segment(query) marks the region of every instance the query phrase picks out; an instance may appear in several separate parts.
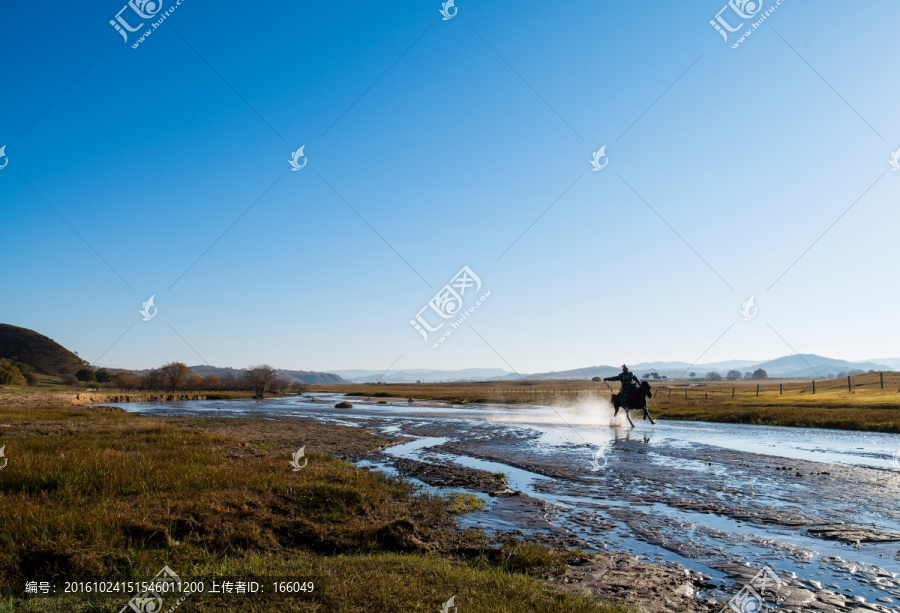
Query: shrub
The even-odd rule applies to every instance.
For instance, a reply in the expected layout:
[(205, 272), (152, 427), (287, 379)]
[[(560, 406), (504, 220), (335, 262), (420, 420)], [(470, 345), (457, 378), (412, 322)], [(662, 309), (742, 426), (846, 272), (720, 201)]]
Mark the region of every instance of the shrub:
[(485, 502), (475, 494), (467, 493), (452, 493), (447, 495), (448, 505), (448, 509), (452, 514), (460, 515), (471, 512), (483, 510), (485, 506)]
[(352, 404), (346, 401), (341, 401), (335, 405), (335, 408), (344, 409), (354, 408)]
[(0, 384), (7, 385), (26, 385), (26, 380), (18, 368), (10, 361), (6, 359), (0, 359)]
[(32, 386), (40, 385), (40, 380), (35, 372), (26, 372), (24, 375), (27, 385)]

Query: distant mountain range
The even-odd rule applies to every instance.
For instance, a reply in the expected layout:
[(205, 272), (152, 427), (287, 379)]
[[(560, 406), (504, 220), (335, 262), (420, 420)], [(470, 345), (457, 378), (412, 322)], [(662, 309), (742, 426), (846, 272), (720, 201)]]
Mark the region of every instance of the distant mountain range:
[(890, 367), (894, 370), (900, 369), (900, 358), (887, 358), (885, 359), (879, 359), (867, 360), (867, 362), (872, 362), (876, 363), (883, 364)]
[[(685, 362), (644, 362), (628, 366), (641, 378), (652, 372), (671, 378), (686, 378), (692, 373), (701, 378), (712, 370), (724, 376), (729, 370), (738, 370), (744, 374), (762, 368), (771, 378), (803, 378), (820, 377), (858, 370), (892, 371), (900, 367), (900, 358), (895, 358), (858, 362), (827, 358), (813, 354), (797, 354), (766, 361), (734, 360), (692, 365)], [(387, 371), (355, 370), (340, 370), (334, 372), (350, 382), (367, 383), (382, 381), (386, 383), (402, 383), (452, 381), (517, 380), (521, 375), (503, 369), (419, 370), (408, 369)], [(600, 365), (568, 370), (529, 374), (520, 374), (527, 379), (590, 379), (597, 376), (608, 377), (621, 372), (621, 366)]]
[[(796, 354), (765, 361), (734, 360), (694, 365), (682, 362), (648, 362), (631, 365), (628, 367), (640, 377), (652, 372), (671, 378), (688, 377), (692, 372), (701, 377), (712, 371), (724, 375), (731, 370), (737, 370), (743, 373), (764, 369), (769, 377), (791, 378), (825, 377), (855, 370), (891, 371), (895, 368), (884, 362), (892, 362), (896, 365), (900, 365), (900, 359), (857, 362), (828, 358), (812, 354)], [(556, 372), (533, 374), (530, 378), (545, 379), (563, 378), (576, 379), (588, 379), (596, 376), (607, 377), (621, 372), (621, 366), (595, 366), (587, 368)]]
[(449, 370), (409, 369), (404, 370), (378, 371), (357, 369), (353, 370), (337, 370), (332, 372), (337, 375), (353, 383), (372, 383), (380, 381), (387, 383), (414, 383), (418, 381), (427, 382), (452, 381), (476, 381), (501, 379), (512, 373), (498, 368), (470, 368), (472, 369)]
[[(321, 372), (311, 371), (279, 370), (279, 374), (294, 383), (320, 384), (325, 385), (347, 383), (348, 381), (335, 374)], [(190, 366), (192, 372), (201, 376), (205, 376), (211, 374), (216, 374), (220, 376), (232, 375), (239, 378), (244, 370), (227, 367), (216, 367), (205, 365), (198, 365), (196, 366)]]

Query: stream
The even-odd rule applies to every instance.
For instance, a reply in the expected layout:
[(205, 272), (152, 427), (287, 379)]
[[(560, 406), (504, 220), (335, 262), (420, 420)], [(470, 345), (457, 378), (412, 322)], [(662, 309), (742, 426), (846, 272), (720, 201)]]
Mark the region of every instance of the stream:
[[(678, 565), (706, 577), (719, 595), (735, 593), (759, 567), (767, 565), (794, 587), (820, 596), (810, 611), (900, 610), (900, 468), (893, 454), (900, 449), (900, 435), (863, 432), (658, 420), (655, 426), (633, 415), (635, 427), (614, 416), (606, 399), (586, 397), (573, 406), (452, 405), (440, 402), (401, 402), (313, 393), (305, 397), (248, 400), (123, 403), (114, 405), (138, 414), (305, 419), (355, 426), (410, 439), (359, 465), (397, 474), (395, 460), (402, 458), (437, 465), (454, 465), (506, 474), (509, 487), (525, 496), (479, 496), (486, 501), (485, 510), (464, 515), (461, 524), (498, 534), (543, 535), (565, 545), (634, 555), (647, 562)], [(353, 409), (336, 409), (333, 404), (346, 399), (353, 403)]]

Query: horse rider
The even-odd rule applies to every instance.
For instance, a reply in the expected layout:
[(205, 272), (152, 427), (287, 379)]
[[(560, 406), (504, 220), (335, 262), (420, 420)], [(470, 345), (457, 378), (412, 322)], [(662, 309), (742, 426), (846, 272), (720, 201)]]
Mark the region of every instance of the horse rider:
[(622, 373), (615, 376), (604, 378), (604, 381), (621, 381), (621, 387), (619, 397), (619, 402), (622, 406), (626, 406), (631, 393), (641, 384), (638, 378), (629, 370), (627, 366), (622, 364)]

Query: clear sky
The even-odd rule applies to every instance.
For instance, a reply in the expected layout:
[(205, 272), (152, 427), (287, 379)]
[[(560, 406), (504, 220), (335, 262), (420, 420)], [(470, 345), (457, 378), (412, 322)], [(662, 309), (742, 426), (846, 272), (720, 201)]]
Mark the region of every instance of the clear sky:
[[(737, 48), (731, 47), (775, 2), (745, 20), (721, 0), (685, 3), (585, 1), (478, 2), (458, 0), (443, 20), (440, 2), (211, 2), (184, 0), (136, 49), (131, 46), (176, 0), (146, 20), (120, 0), (85, 3), (5, 3), (0, 9), (0, 146), (6, 146), (0, 178), (0, 321), (37, 330), (99, 365), (144, 368), (174, 360), (237, 367), (263, 362), (291, 369), (500, 367), (530, 372), (654, 360), (767, 359), (800, 351), (853, 360), (899, 356), (896, 317), (900, 175), (888, 163), (900, 144), (896, 2), (783, 1)], [(489, 297), (436, 349), (431, 345), (451, 324), (426, 305), (466, 265), (477, 274), (483, 287), (466, 289), (464, 307), (489, 290)], [(446, 324), (425, 341), (410, 323), (421, 310), (429, 325)], [(741, 28), (726, 41), (709, 23), (725, 5), (722, 21)], [(144, 26), (124, 39), (110, 23), (124, 6), (123, 23)], [(152, 294), (157, 314), (146, 322), (139, 311)], [(744, 321), (739, 309), (753, 295), (756, 316)], [(301, 145), (305, 153), (294, 172), (289, 162)], [(591, 156), (605, 145), (605, 155), (594, 172)], [(759, 7), (734, 0), (747, 16)], [(158, 7), (134, 0), (147, 16)]]

